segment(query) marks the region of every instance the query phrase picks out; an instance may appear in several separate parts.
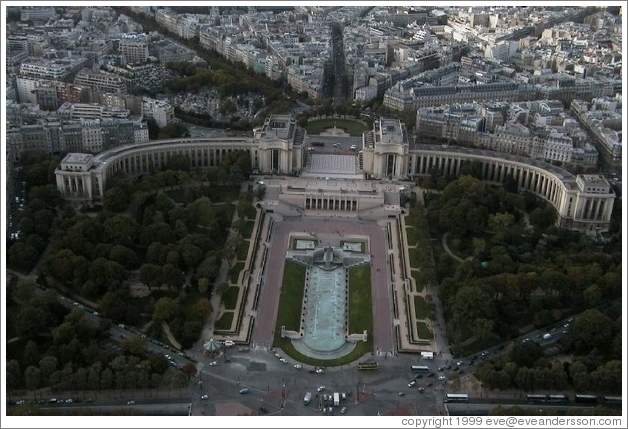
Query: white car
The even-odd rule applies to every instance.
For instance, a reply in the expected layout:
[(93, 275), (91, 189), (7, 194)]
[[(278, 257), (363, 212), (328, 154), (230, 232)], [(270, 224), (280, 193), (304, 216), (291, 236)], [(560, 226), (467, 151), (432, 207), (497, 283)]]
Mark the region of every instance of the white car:
[(289, 363), (288, 362), (285, 358), (281, 358), (280, 360), (279, 358), (280, 362), (281, 362), (285, 364)]
[(324, 369), (322, 368), (318, 368), (314, 371), (318, 374), (322, 374), (324, 371)]
[(340, 414), (345, 414), (347, 410), (347, 407), (345, 406), (343, 406), (340, 411), (342, 413)]
[(439, 381), (444, 381), (446, 380), (446, 376), (442, 375), (438, 377)]
[(317, 388), (317, 392), (321, 392), (325, 390), (326, 388), (326, 386), (322, 385)]
[(127, 405), (135, 405), (135, 401), (129, 401), (128, 400)]
[(210, 397), (206, 394), (203, 395), (199, 398), (202, 400), (208, 400), (209, 398)]
[(408, 383), (408, 387), (411, 388), (415, 386), (416, 384), (416, 380), (413, 380)]
[(212, 361), (214, 362), (210, 362), (209, 365), (210, 366), (217, 366), (217, 361)]
[(300, 364), (296, 364), (295, 363), (294, 368), (298, 370), (302, 369), (302, 365)]

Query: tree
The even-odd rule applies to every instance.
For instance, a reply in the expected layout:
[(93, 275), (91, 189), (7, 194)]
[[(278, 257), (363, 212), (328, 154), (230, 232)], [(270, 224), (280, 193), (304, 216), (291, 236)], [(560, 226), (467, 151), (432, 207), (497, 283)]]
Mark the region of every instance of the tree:
[(74, 260), (76, 259), (76, 255), (69, 249), (62, 249), (49, 257), (46, 263), (50, 274), (56, 279), (69, 284), (74, 278), (74, 273), (75, 269)]
[(31, 300), (37, 287), (36, 283), (29, 280), (24, 279), (19, 281), (13, 291), (12, 298), (19, 304), (25, 304)]
[(509, 357), (511, 361), (512, 361), (520, 367), (533, 367), (537, 360), (541, 357), (543, 353), (540, 345), (532, 341), (527, 341), (525, 342), (516, 342), (510, 352)]
[(266, 192), (266, 186), (264, 185), (258, 185), (255, 191), (256, 197), (260, 201), (264, 199)]
[(211, 301), (206, 298), (200, 298), (194, 305), (191, 312), (190, 317), (191, 320), (195, 320), (203, 322), (211, 313), (213, 309), (212, 306)]
[(208, 279), (210, 283), (214, 281), (218, 273), (217, 258), (213, 255), (204, 259), (198, 267), (196, 273), (198, 277), (204, 277)]
[(178, 313), (179, 307), (177, 303), (172, 299), (167, 297), (163, 297), (156, 302), (155, 307), (153, 314), (153, 319), (160, 321), (166, 321), (170, 320)]
[(495, 321), (483, 318), (476, 318), (473, 323), (473, 333), (480, 341), (484, 341), (492, 335), (494, 322)]
[(138, 223), (134, 219), (129, 216), (120, 214), (108, 218), (104, 223), (103, 239), (107, 242), (114, 244), (121, 244), (128, 247), (133, 246), (137, 238), (139, 227)]
[(242, 238), (240, 235), (236, 235), (229, 238), (225, 244), (223, 248), (223, 256), (227, 261), (230, 268), (236, 255), (236, 250)]
[(191, 164), (190, 158), (186, 155), (182, 154), (173, 154), (168, 158), (167, 165), (167, 169), (175, 171), (184, 171), (189, 172)]
[(223, 99), (220, 104), (219, 110), (222, 115), (225, 116), (235, 113), (237, 110), (237, 106), (231, 99), (227, 98), (228, 99)]
[(203, 277), (198, 280), (198, 288), (201, 295), (205, 295), (207, 292), (210, 285), (209, 281), (207, 278)]
[(22, 384), (22, 373), (19, 362), (14, 359), (12, 359), (6, 362), (6, 375), (7, 389), (10, 390), (19, 388)]
[(129, 203), (129, 199), (126, 193), (121, 188), (115, 187), (105, 191), (103, 199), (103, 206), (106, 210), (117, 213), (123, 213), (127, 208)]
[(168, 224), (162, 222), (158, 222), (145, 227), (140, 235), (140, 243), (144, 246), (148, 246), (154, 242), (158, 242), (163, 244), (167, 244), (174, 243), (176, 237), (174, 233)]
[(221, 282), (223, 283), (219, 284), (216, 290), (216, 292), (221, 299), (222, 299), (224, 295), (230, 286), (229, 283), (225, 282)]
[(74, 326), (69, 322), (67, 321), (56, 327), (53, 331), (53, 336), (54, 344), (58, 345), (65, 344), (69, 344), (71, 340), (75, 338), (75, 331)]
[(27, 367), (24, 373), (24, 377), (26, 388), (29, 390), (35, 390), (39, 388), (41, 384), (41, 371), (36, 366), (32, 366)]
[(165, 264), (162, 269), (162, 278), (163, 282), (172, 287), (178, 290), (183, 286), (185, 279), (183, 273), (177, 268), (171, 264)]
[(105, 368), (101, 374), (101, 379), (100, 383), (101, 389), (106, 390), (110, 390), (113, 386), (114, 378), (114, 374), (110, 368)]
[(137, 335), (132, 337), (123, 339), (120, 343), (120, 345), (124, 353), (131, 354), (137, 356), (142, 356), (145, 354), (146, 348), (147, 343), (145, 339)]
[(15, 320), (15, 327), (17, 332), (20, 337), (31, 338), (35, 337), (41, 333), (46, 333), (49, 328), (45, 311), (40, 306), (26, 305), (21, 308)]
[(592, 349), (608, 350), (613, 336), (613, 320), (596, 309), (590, 309), (580, 314), (574, 322), (571, 334), (572, 340), (572, 346), (576, 353), (583, 354), (589, 353)]
[(96, 368), (92, 366), (89, 369), (87, 377), (87, 383), (86, 388), (89, 390), (98, 390), (100, 387), (100, 375)]
[(11, 246), (8, 250), (7, 255), (7, 265), (21, 272), (29, 272), (35, 265), (39, 257), (38, 251), (32, 246), (20, 241)]
[(203, 259), (203, 254), (200, 248), (188, 242), (184, 242), (186, 243), (181, 243), (178, 247), (179, 253), (183, 259), (184, 267), (188, 272), (195, 269)]
[(162, 269), (159, 265), (151, 264), (143, 264), (140, 270), (140, 274), (139, 276), (140, 280), (150, 288), (155, 288), (159, 287), (163, 283), (162, 276)]
[(512, 226), (514, 222), (514, 216), (509, 213), (498, 213), (489, 215), (488, 222), (488, 227), (494, 231), (499, 234), (506, 235)]
[(181, 367), (181, 370), (187, 377), (189, 381), (191, 378), (196, 376), (197, 371), (196, 366), (194, 363), (188, 362)]
[(181, 345), (185, 348), (191, 347), (198, 338), (201, 333), (203, 329), (203, 323), (195, 320), (187, 320), (183, 325), (181, 329)]
[(132, 250), (122, 245), (116, 245), (111, 248), (109, 255), (109, 259), (120, 264), (126, 268), (134, 267), (137, 263), (137, 257), (136, 253)]

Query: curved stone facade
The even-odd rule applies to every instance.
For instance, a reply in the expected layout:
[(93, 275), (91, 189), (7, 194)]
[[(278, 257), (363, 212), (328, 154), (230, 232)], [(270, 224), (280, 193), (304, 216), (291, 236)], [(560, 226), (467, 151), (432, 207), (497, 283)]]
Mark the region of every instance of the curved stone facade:
[[(543, 198), (555, 207), (559, 215), (558, 224), (567, 228), (602, 232), (608, 230), (615, 196), (609, 184), (602, 175), (574, 175), (560, 168), (539, 160), (484, 150), (432, 145), (409, 146), (404, 126), (398, 121), (382, 120), (377, 122), (372, 132), (364, 133), (363, 147), (358, 156), (365, 175), (377, 179), (411, 179), (430, 174), (435, 167), (441, 174), (458, 175), (462, 163), (477, 161), (482, 165), (482, 178), (487, 181), (501, 183), (509, 176), (513, 177), (521, 191), (530, 191)], [(57, 186), (63, 198), (89, 204), (101, 202), (108, 178), (119, 169), (133, 177), (161, 170), (173, 154), (186, 155), (190, 160), (192, 168), (218, 166), (229, 152), (244, 150), (250, 154), (252, 167), (266, 173), (297, 174), (303, 169), (305, 131), (297, 127), (292, 117), (274, 116), (266, 120), (264, 127), (255, 130), (253, 137), (199, 138), (184, 138), (154, 141), (114, 148), (96, 155), (68, 154), (56, 171)]]

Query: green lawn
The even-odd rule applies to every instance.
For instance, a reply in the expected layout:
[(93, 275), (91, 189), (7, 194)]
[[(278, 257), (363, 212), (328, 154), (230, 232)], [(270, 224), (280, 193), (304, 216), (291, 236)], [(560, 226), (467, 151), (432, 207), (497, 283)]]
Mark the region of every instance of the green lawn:
[(429, 311), (427, 303), (423, 297), (421, 296), (415, 296), (414, 299), (415, 310), (415, 314), (417, 319), (424, 319), (428, 318), (429, 314)]
[(420, 266), (419, 259), (420, 261), (421, 255), (420, 250), (417, 248), (408, 248), (408, 252), (410, 261), (410, 264), (412, 268), (419, 268)]
[(349, 333), (361, 333), (366, 329), (370, 337), (373, 331), (371, 285), (371, 269), (370, 265), (366, 265), (354, 268), (349, 271), (349, 318)]
[(237, 260), (241, 261), (245, 261), (248, 253), (250, 241), (248, 240), (242, 240), (238, 245), (236, 248), (236, 254)]
[(222, 297), (222, 301), (224, 305), (227, 310), (235, 310), (240, 288), (236, 286), (229, 286)]
[(406, 227), (406, 234), (408, 246), (415, 246), (417, 243), (419, 239), (419, 235), (417, 230), (413, 227)]
[(246, 262), (237, 262), (229, 271), (229, 275), (230, 283), (233, 284), (237, 284), (239, 275), (242, 270), (244, 269), (245, 263)]
[(333, 118), (331, 119), (321, 119), (308, 122), (306, 129), (308, 134), (317, 135), (335, 126), (339, 129), (342, 129), (354, 137), (360, 137), (364, 131), (368, 130), (366, 126), (359, 122), (346, 119), (341, 119)]
[(411, 275), (414, 280), (415, 280), (416, 288), (416, 292), (422, 292), (425, 287), (425, 281), (420, 271), (418, 270), (413, 270), (415, 269), (411, 270)]
[(292, 261), (287, 260), (284, 268), (279, 307), (275, 332), (275, 342), (280, 337), (281, 327), (285, 325), (285, 329), (298, 331), (300, 326), (306, 267)]
[(226, 312), (215, 322), (214, 327), (217, 330), (230, 330), (231, 328), (232, 323), (234, 315), (234, 311), (228, 311), (230, 312)]
[(420, 339), (425, 339), (429, 340), (434, 338), (432, 333), (427, 326), (425, 322), (423, 322), (419, 321), (418, 323), (417, 321), (417, 327), (418, 335)]
[(255, 223), (254, 220), (250, 221), (245, 222), (240, 232), (240, 234), (244, 239), (248, 239), (251, 238), (252, 232)]

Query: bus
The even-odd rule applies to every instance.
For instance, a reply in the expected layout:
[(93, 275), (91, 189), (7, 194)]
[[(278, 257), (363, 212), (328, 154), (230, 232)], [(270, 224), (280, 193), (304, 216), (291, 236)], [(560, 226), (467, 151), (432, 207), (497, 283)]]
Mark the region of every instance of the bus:
[(526, 397), (526, 401), (530, 403), (548, 402), (547, 401), (547, 395), (543, 395), (527, 394)]
[(447, 403), (456, 402), (467, 402), (469, 401), (468, 394), (447, 394), (445, 400), (443, 401)]
[(378, 368), (378, 363), (376, 362), (359, 362), (358, 365), (357, 369), (360, 370), (377, 370)]
[(547, 396), (547, 401), (550, 402), (556, 403), (565, 402), (569, 402), (569, 396), (564, 394), (550, 395), (552, 394), (548, 395)]
[(428, 373), (430, 372), (430, 368), (428, 366), (413, 365), (412, 364), (411, 369), (413, 372), (424, 372)]
[(609, 407), (621, 407), (622, 403), (622, 397), (614, 396), (604, 396), (604, 402), (605, 406)]
[(588, 395), (576, 394), (575, 397), (575, 402), (578, 403), (597, 403), (598, 401), (598, 396), (594, 395)]

